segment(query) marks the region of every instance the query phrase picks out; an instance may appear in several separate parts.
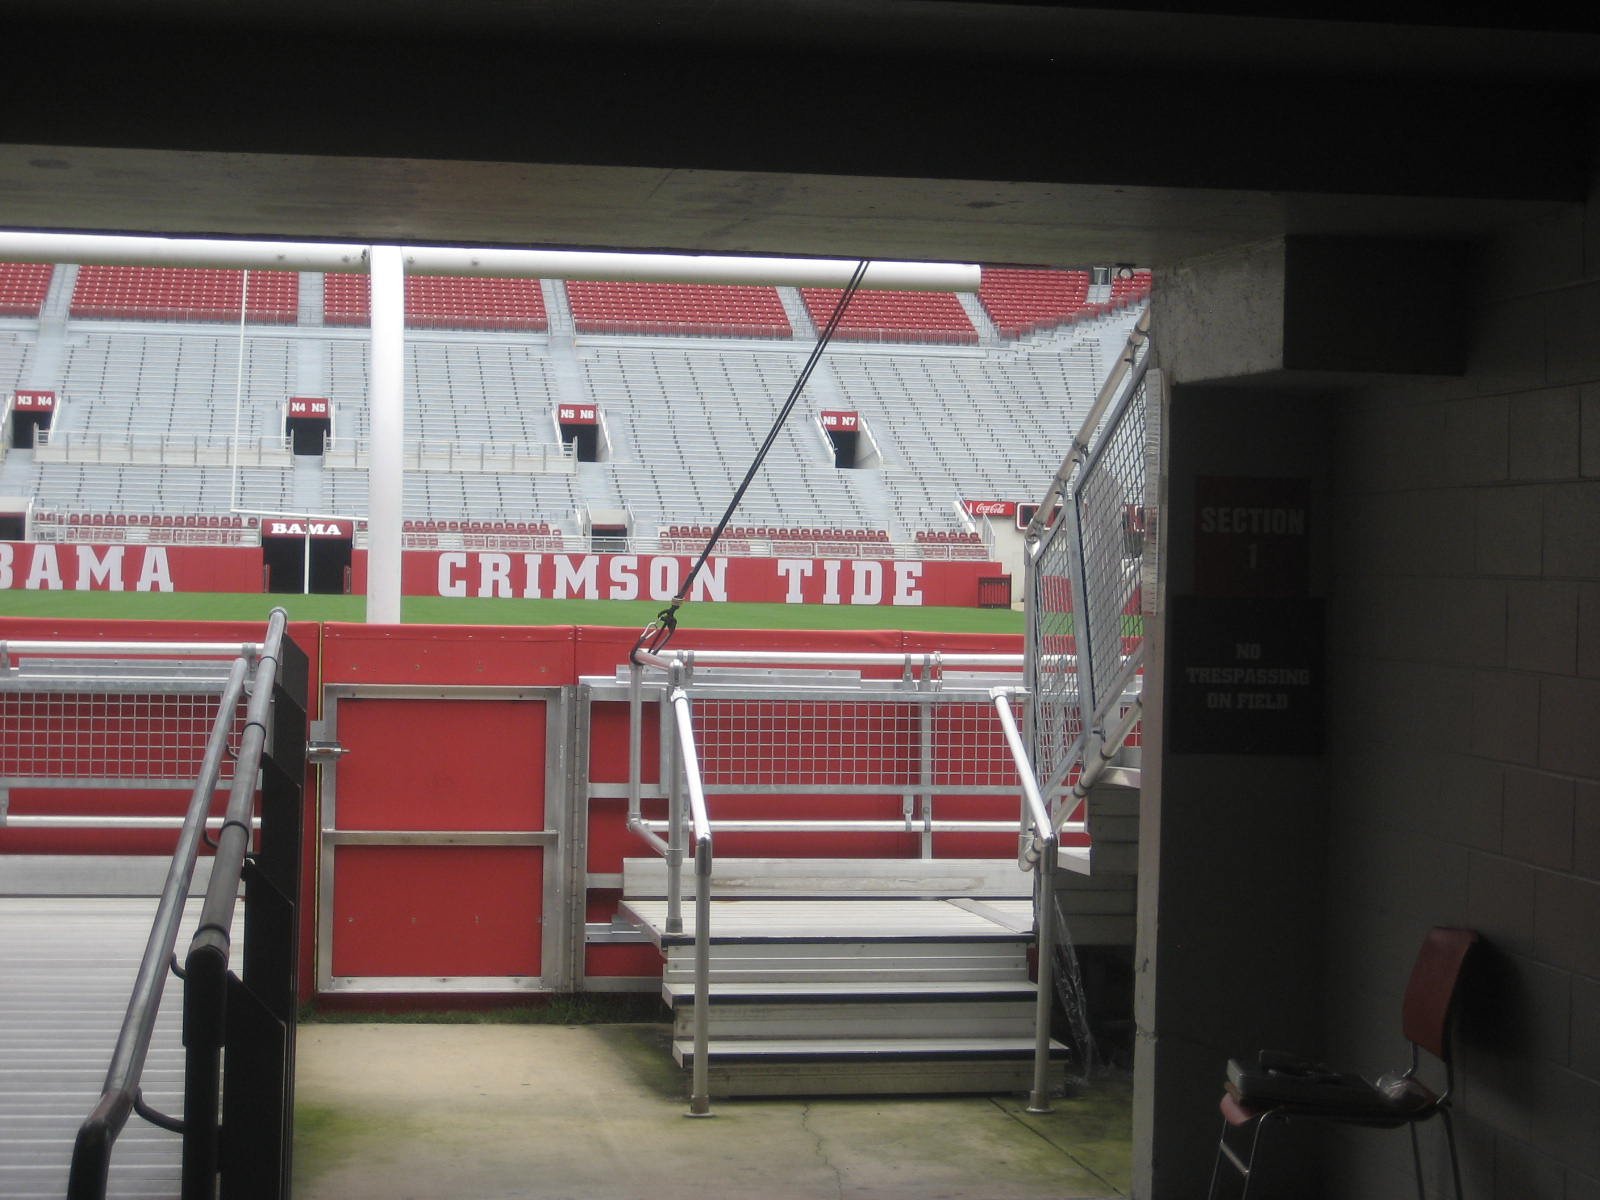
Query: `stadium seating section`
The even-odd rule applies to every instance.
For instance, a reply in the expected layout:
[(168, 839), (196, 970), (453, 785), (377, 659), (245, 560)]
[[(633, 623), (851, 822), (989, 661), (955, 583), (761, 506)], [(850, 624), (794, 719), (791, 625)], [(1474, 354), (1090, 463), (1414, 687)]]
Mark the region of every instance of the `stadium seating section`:
[[(902, 342), (941, 342), (972, 344), (978, 342), (978, 334), (957, 297), (949, 292), (890, 292), (863, 289), (853, 296), (837, 327), (836, 337), (846, 340)], [(801, 294), (813, 323), (820, 329), (828, 323), (842, 293), (841, 289), (801, 288)]]
[(736, 337), (789, 337), (793, 331), (776, 289), (769, 287), (568, 280), (565, 285), (577, 333), (694, 335)]
[[(214, 322), (239, 320), (241, 299), (245, 292), (245, 272), (239, 270), (116, 266), (86, 266), (79, 268), (70, 306), (70, 315), (79, 318)], [(299, 278), (295, 272), (255, 271), (249, 273), (248, 320), (260, 323), (293, 324), (297, 318)]]
[[(539, 280), (434, 276), (416, 276), (406, 281), (405, 312), (408, 327), (471, 330), (545, 330), (548, 326), (548, 316)], [(370, 319), (370, 295), (368, 279), (365, 275), (331, 274), (324, 277), (324, 321), (331, 326), (366, 326)]]
[(1059, 271), (1025, 268), (987, 268), (983, 271), (978, 298), (1003, 337), (1014, 338), (1067, 323), (1089, 308), (1090, 272), (1077, 270)]
[(55, 267), (50, 264), (0, 263), (0, 316), (38, 317), (46, 296)]
[[(826, 322), (838, 291), (422, 277), (408, 281), (407, 323), (435, 331), (406, 343), (404, 545), (416, 547), (586, 550), (591, 512), (625, 510), (636, 544), (686, 554), (700, 550), (790, 391), (812, 334), (803, 321)], [(0, 494), (33, 496), (37, 537), (234, 545), (260, 537), (258, 525), (231, 512), (364, 514), (368, 508), (368, 290), (365, 276), (250, 272), (249, 321), (274, 328), (206, 329), (206, 323), (238, 320), (244, 272), (0, 264), (0, 398), (16, 387), (48, 387), (60, 397), (53, 422), (30, 453), (0, 453)], [(1028, 500), (1051, 474), (1151, 288), (1148, 271), (1118, 272), (1096, 285), (1089, 272), (986, 268), (979, 300), (998, 333), (953, 293), (859, 293), (840, 338), (811, 379), (805, 404), (784, 426), (718, 546), (721, 553), (985, 559), (990, 552), (963, 511), (962, 500)], [(322, 459), (296, 458), (284, 435), (290, 396), (327, 397), (331, 422)], [(837, 468), (821, 409), (849, 409), (861, 419), (856, 469)], [(595, 461), (576, 462), (557, 412), (576, 403), (596, 410)], [(67, 324), (39, 321), (53, 282), (72, 296)], [(553, 323), (585, 340), (546, 336)]]
[(1115, 307), (1124, 307), (1128, 304), (1138, 302), (1149, 296), (1152, 286), (1152, 275), (1147, 269), (1116, 273), (1111, 282), (1111, 304)]

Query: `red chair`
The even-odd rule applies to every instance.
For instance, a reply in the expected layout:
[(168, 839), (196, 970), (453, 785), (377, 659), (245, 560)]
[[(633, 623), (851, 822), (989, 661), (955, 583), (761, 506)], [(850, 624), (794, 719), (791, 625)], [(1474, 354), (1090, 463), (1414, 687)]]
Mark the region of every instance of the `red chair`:
[[(1229, 1086), (1220, 1103), (1223, 1124), (1207, 1200), (1215, 1200), (1223, 1161), (1227, 1162), (1242, 1178), (1241, 1200), (1247, 1197), (1263, 1130), (1269, 1122), (1314, 1121), (1389, 1129), (1405, 1126), (1410, 1133), (1419, 1197), (1425, 1189), (1416, 1125), (1436, 1115), (1443, 1119), (1457, 1200), (1462, 1196), (1459, 1162), (1450, 1109), (1454, 1085), (1450, 1025), (1463, 968), (1480, 935), (1471, 930), (1436, 926), (1427, 933), (1414, 965), (1402, 1001), (1402, 1031), (1413, 1047), (1410, 1069), (1389, 1073), (1370, 1083), (1357, 1076), (1333, 1073), (1325, 1067), (1263, 1052), (1254, 1068), (1241, 1068), (1236, 1061), (1229, 1063)], [(1444, 1065), (1444, 1089), (1437, 1093), (1419, 1081), (1420, 1051), (1425, 1049)], [(1244, 1154), (1227, 1142), (1230, 1130), (1252, 1131)]]

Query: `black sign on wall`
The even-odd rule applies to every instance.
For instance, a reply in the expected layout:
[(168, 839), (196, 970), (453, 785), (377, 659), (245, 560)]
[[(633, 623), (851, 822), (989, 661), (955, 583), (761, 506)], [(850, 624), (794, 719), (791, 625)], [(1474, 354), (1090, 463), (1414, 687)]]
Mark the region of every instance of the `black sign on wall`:
[(1179, 754), (1311, 755), (1322, 751), (1324, 696), (1324, 606), (1322, 600), (1306, 598), (1251, 598), (1174, 596), (1169, 619), (1176, 658), (1168, 682), (1168, 741), (1171, 752)]
[(1208, 596), (1303, 596), (1308, 591), (1310, 486), (1307, 479), (1204, 476), (1195, 481), (1195, 533), (1196, 593)]

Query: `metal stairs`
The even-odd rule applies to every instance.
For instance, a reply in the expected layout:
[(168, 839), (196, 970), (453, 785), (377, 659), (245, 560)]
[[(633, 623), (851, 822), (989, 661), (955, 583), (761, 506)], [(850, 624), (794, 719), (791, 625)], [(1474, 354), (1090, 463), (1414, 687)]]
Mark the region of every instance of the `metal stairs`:
[[(733, 860), (719, 860), (712, 880), (708, 1065), (711, 1096), (974, 1093), (1027, 1092), (1033, 1080), (1036, 987), (1029, 977), (1028, 949), (1034, 942), (1031, 879), (1010, 862), (979, 860)], [(685, 904), (681, 931), (668, 932), (664, 865), (658, 858), (626, 861), (621, 912), (661, 950), (665, 961), (662, 993), (674, 1019), (673, 1058), (686, 1070), (693, 1068), (694, 906)], [(1059, 1063), (1066, 1050), (1052, 1042), (1052, 1055)]]

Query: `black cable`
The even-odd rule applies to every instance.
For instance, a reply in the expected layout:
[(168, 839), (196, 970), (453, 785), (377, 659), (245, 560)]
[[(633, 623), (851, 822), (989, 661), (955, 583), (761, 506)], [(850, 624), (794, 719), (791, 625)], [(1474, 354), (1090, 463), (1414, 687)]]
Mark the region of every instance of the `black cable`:
[(630, 653), (630, 661), (637, 664), (637, 654), (642, 650), (655, 654), (668, 643), (676, 629), (676, 612), (685, 600), (698, 573), (708, 559), (804, 389), (809, 378), (841, 322), (849, 301), (859, 289), (871, 260), (862, 259), (858, 263), (791, 390), (718, 523), (674, 598), (641, 633)]

